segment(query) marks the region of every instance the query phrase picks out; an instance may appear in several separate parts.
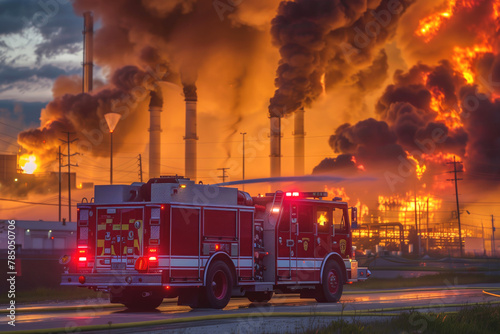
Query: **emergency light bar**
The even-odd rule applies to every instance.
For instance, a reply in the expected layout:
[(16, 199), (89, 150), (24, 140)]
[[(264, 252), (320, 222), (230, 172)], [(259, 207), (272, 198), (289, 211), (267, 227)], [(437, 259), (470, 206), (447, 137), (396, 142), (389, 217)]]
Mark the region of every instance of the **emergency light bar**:
[[(294, 192), (288, 191), (290, 192), (286, 192), (283, 194), (287, 197), (292, 197), (311, 198), (316, 198), (327, 197), (329, 193), (325, 192), (302, 192), (292, 191)], [(274, 193), (265, 193), (266, 197), (269, 196), (273, 196), (276, 194)]]

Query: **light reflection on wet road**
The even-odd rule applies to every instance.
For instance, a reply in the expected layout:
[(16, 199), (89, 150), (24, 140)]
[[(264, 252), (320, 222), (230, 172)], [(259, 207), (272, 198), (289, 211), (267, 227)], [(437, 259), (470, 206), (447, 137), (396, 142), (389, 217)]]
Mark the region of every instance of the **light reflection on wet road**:
[[(412, 307), (428, 309), (436, 311), (443, 311), (443, 305), (484, 303), (493, 301), (498, 302), (499, 298), (481, 293), (482, 289), (456, 289), (444, 288), (440, 290), (433, 289), (423, 290), (399, 290), (395, 292), (379, 292), (371, 293), (365, 292), (345, 293), (340, 303), (332, 304), (318, 304), (312, 299), (301, 299), (294, 295), (277, 295), (267, 304), (250, 303), (246, 298), (233, 298), (224, 310), (199, 309), (193, 310), (186, 306), (179, 306), (174, 302), (163, 303), (157, 310), (150, 312), (131, 312), (120, 306), (107, 309), (98, 304), (92, 309), (64, 311), (32, 312), (21, 312), (16, 315), (16, 330), (40, 329), (45, 328), (66, 328), (70, 331), (74, 331), (75, 327), (82, 326), (124, 323), (171, 319), (184, 317), (229, 314), (246, 314), (250, 313), (261, 314), (270, 314), (274, 312), (289, 313), (301, 312), (314, 314), (316, 312), (330, 312), (353, 311), (359, 312), (383, 308), (391, 310)], [(0, 332), (15, 329), (3, 322), (0, 326)], [(500, 284), (491, 285), (498, 288)]]

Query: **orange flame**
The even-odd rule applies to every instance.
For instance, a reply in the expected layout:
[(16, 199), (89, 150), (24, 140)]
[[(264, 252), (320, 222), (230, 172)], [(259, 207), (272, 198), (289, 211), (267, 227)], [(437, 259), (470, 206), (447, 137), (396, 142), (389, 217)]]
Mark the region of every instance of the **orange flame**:
[(475, 4), (474, 0), (449, 0), (445, 8), (441, 11), (430, 15), (420, 20), (417, 30), (415, 32), (416, 35), (422, 37), (426, 43), (433, 39), (437, 34), (443, 25), (458, 11), (465, 8), (472, 8)]
[(353, 157), (352, 155), (351, 160), (356, 166), (357, 168), (358, 169), (362, 171), (365, 171), (366, 170), (364, 166), (365, 165), (358, 164), (356, 159), (354, 155)]
[(460, 118), (459, 111), (445, 107), (444, 101), (445, 97), (443, 93), (437, 89), (431, 89), (431, 99), (430, 108), (437, 113), (436, 120), (438, 121), (442, 121), (447, 127), (451, 129), (456, 129), (464, 126)]
[[(324, 190), (328, 193), (328, 197), (338, 197), (342, 198), (342, 200), (349, 203), (350, 199), (350, 198), (347, 194), (344, 187), (336, 188), (335, 187), (329, 188), (325, 185)], [(359, 220), (364, 217), (369, 215), (369, 210), (368, 206), (364, 204), (358, 199), (355, 205), (353, 205), (357, 208)]]
[(414, 194), (407, 192), (405, 196), (396, 195), (390, 196), (378, 196), (378, 210), (383, 213), (392, 212), (396, 212), (400, 223), (406, 223), (411, 225), (414, 224), (415, 204), (417, 205), (417, 214), (427, 210), (427, 200), (429, 204), (428, 211), (429, 209), (429, 218), (433, 218), (436, 211), (440, 209), (442, 205), (442, 200), (430, 194), (424, 195), (417, 195), (416, 200)]
[(483, 53), (492, 52), (492, 48), (491, 45), (486, 44), (482, 45), (476, 45), (471, 48), (466, 48), (454, 47), (454, 54), (452, 58), (459, 71), (462, 73), (466, 81), (470, 84), (474, 83), (475, 75), (472, 68), (472, 64), (479, 54)]
[(31, 155), (25, 154), (20, 157), (19, 161), (19, 165), (21, 165), (21, 169), (22, 169), (24, 174), (33, 174), (37, 168), (39, 166), (35, 163), (36, 159), (36, 155)]
[(412, 161), (413, 161), (415, 165), (415, 169), (418, 180), (422, 180), (421, 179), (427, 168), (426, 165), (420, 165), (420, 164), (417, 159), (407, 152), (407, 158)]
[(322, 89), (322, 94), (320, 95), (325, 96), (326, 94), (326, 88), (325, 79), (326, 73), (323, 73), (322, 77), (321, 75), (320, 81)]

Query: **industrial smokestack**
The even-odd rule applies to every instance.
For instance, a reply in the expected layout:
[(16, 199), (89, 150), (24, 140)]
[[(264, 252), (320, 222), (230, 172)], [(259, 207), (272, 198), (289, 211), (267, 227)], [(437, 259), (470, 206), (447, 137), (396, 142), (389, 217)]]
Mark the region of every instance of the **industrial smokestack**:
[(88, 93), (92, 91), (93, 75), (93, 17), (92, 12), (84, 12), (84, 28), (83, 32), (84, 38), (83, 63), (83, 92)]
[(281, 117), (271, 114), (270, 121), (270, 167), (271, 177), (281, 177)]
[(163, 101), (161, 89), (158, 87), (156, 91), (150, 91), (151, 98), (149, 107), (150, 117), (150, 126), (149, 130), (150, 134), (149, 153), (149, 178), (155, 178), (160, 177), (161, 155), (161, 114), (163, 106)]
[(184, 91), (186, 106), (186, 112), (185, 143), (185, 176), (192, 180), (196, 180), (197, 174), (197, 139), (198, 141), (197, 132), (197, 94), (195, 85), (184, 85)]
[(305, 143), (304, 136), (305, 138), (304, 125), (304, 109), (303, 107), (295, 111), (294, 116), (294, 170), (295, 175), (298, 176), (304, 175), (305, 167)]

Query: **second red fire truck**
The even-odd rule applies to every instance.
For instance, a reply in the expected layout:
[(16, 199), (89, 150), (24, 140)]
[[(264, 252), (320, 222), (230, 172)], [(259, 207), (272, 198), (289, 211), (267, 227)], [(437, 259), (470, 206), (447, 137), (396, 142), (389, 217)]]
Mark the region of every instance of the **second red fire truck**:
[(277, 192), (254, 197), (235, 188), (198, 184), (186, 178), (171, 176), (152, 179), (146, 184), (95, 186), (95, 200), (78, 204), (77, 241), (77, 254), (63, 259), (65, 270), (61, 284), (84, 287), (109, 292), (111, 303), (121, 303), (131, 309), (155, 309), (166, 298), (178, 297), (178, 304), (199, 307), (225, 308), (232, 295), (246, 296), (251, 302), (268, 302), (275, 293), (299, 293), (302, 298), (314, 298), (319, 302), (337, 302), (341, 297), (344, 284), (367, 279), (371, 272), (366, 268), (358, 268), (353, 251), (351, 225), (356, 223), (356, 208), (349, 208), (347, 203), (338, 198), (323, 200), (328, 194), (321, 192)]

